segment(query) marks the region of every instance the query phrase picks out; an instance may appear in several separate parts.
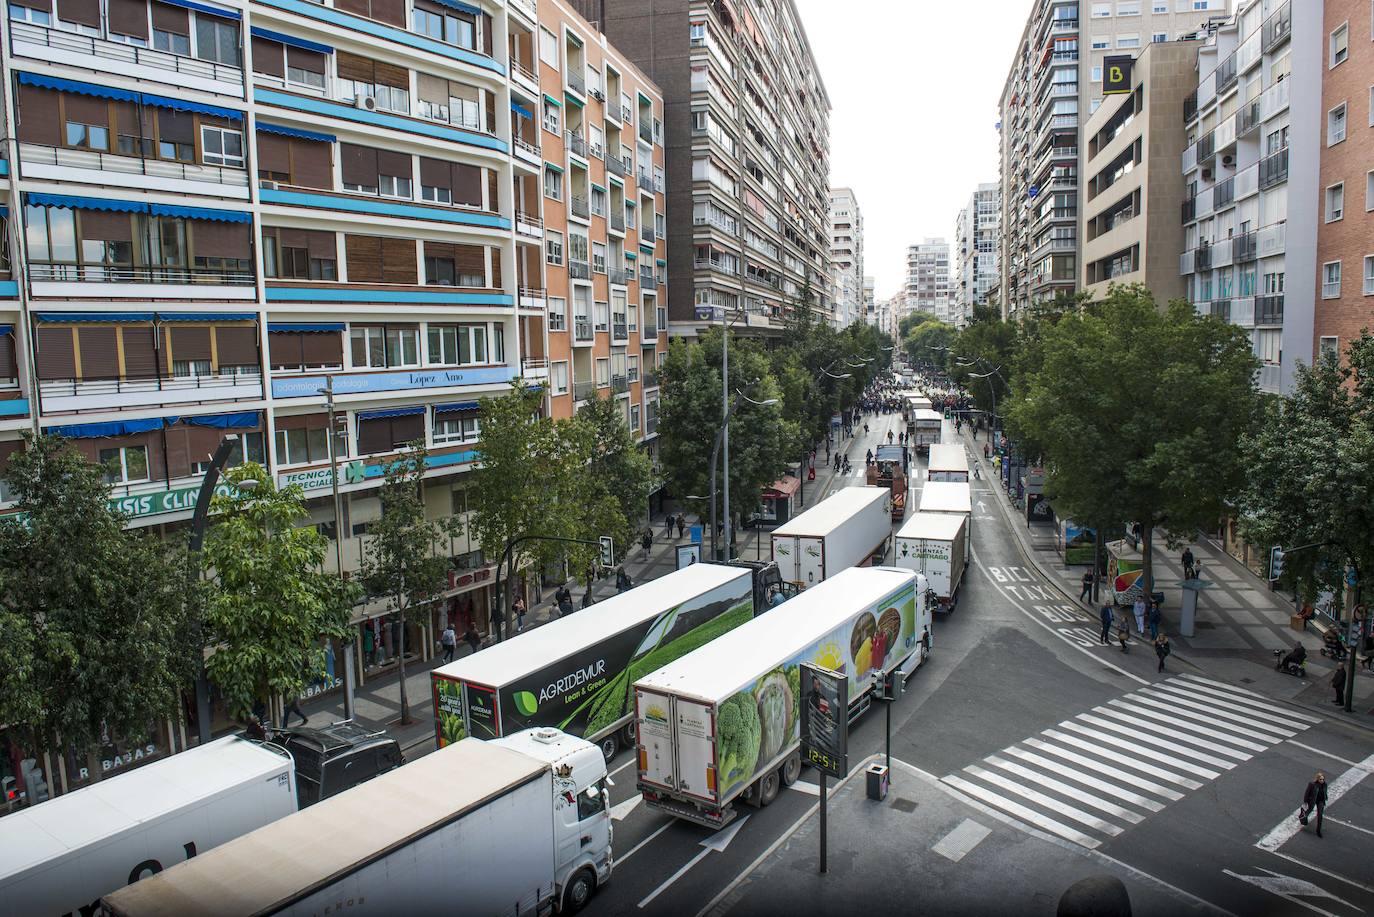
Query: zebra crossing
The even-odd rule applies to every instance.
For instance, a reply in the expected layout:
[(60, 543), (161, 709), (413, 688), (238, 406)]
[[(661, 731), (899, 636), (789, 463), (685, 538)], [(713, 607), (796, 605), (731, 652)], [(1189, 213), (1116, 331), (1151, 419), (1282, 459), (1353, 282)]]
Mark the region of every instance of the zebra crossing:
[(943, 782), (966, 796), (1046, 832), (1092, 849), (1276, 744), (1301, 733), (1321, 720), (1288, 708), (1252, 692), (1201, 676), (1179, 675), (1109, 701), (942, 778)]

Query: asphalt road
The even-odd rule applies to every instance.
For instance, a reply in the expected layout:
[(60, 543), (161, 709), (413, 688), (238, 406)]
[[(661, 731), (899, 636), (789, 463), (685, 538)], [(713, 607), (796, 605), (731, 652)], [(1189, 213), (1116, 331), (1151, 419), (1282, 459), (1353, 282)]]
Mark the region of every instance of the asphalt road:
[[(1358, 914), (1374, 911), (1374, 780), (1360, 782), (1374, 767), (1372, 735), (1209, 677), (1185, 659), (1170, 657), (1169, 672), (1159, 673), (1151, 647), (1137, 642), (1128, 652), (1098, 643), (1098, 627), (1034, 570), (1010, 531), (1011, 520), (987, 479), (974, 482), (973, 556), (955, 613), (936, 620), (933, 656), (919, 668), (892, 709), (892, 756), (926, 776), (974, 821), (1056, 841), (1056, 856), (1078, 855), (1120, 870), (1159, 893), (1149, 904), (1161, 914), (1172, 908), (1248, 914)], [(808, 770), (767, 809), (743, 809), (741, 819), (717, 834), (638, 805), (632, 756), (624, 751), (612, 764), (616, 872), (587, 909), (589, 915), (755, 913), (770, 910), (769, 881), (789, 882), (785, 869), (759, 877), (755, 867), (773, 857), (802, 856), (784, 841), (814, 820), (817, 775)], [(1329, 775), (1333, 797), (1323, 838), (1290, 830), (1305, 784), (1319, 767)], [(954, 884), (996, 890), (1009, 901), (1025, 900), (1025, 878), (971, 855), (955, 865)], [(851, 763), (884, 750), (884, 710), (875, 707), (852, 727)], [(856, 473), (833, 484), (862, 483), (863, 453), (900, 420), (891, 415), (876, 419), (849, 449)], [(936, 856), (912, 836), (910, 890), (919, 890), (921, 856)], [(830, 892), (861, 881), (857, 872), (838, 868), (824, 879)], [(1053, 913), (1054, 899), (1038, 894), (1024, 912)], [(747, 879), (752, 897), (723, 897)], [(893, 795), (909, 777), (897, 768)], [(921, 474), (913, 468), (913, 490), (919, 491)]]

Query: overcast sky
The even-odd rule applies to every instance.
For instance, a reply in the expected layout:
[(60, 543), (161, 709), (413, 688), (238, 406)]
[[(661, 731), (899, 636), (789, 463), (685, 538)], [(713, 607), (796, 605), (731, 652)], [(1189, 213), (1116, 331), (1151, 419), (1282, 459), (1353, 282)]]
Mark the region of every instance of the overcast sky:
[(997, 105), (1032, 0), (855, 0), (837, 5), (833, 0), (796, 0), (831, 103), (831, 184), (854, 188), (865, 223), (865, 273), (874, 277), (879, 300), (897, 294), (904, 279), (906, 247), (932, 235), (952, 240), (956, 216), (979, 183), (998, 180)]

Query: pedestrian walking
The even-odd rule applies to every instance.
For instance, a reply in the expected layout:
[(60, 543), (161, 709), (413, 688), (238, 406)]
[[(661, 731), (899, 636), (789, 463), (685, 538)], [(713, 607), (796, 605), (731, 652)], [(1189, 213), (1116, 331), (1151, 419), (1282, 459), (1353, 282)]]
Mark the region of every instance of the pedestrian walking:
[(1136, 599), (1133, 605), (1133, 614), (1135, 618), (1135, 624), (1137, 633), (1144, 633), (1145, 629), (1145, 623), (1146, 603), (1143, 597)]
[(1316, 813), (1316, 836), (1322, 837), (1322, 826), (1325, 806), (1328, 799), (1328, 791), (1324, 772), (1318, 771), (1313, 779), (1307, 786), (1304, 793), (1302, 806), (1298, 814), (1300, 824), (1306, 826), (1312, 814)]
[(1128, 641), (1130, 633), (1128, 618), (1126, 615), (1122, 615), (1118, 621), (1117, 632), (1117, 636), (1120, 646), (1121, 651), (1124, 653), (1128, 651)]
[(1081, 601), (1086, 601), (1090, 600), (1094, 578), (1093, 573), (1090, 571), (1084, 573), (1081, 579), (1081, 589), (1079, 599)]
[(685, 536), (686, 522), (684, 513), (678, 512), (676, 519), (676, 524), (678, 532), (678, 538), (679, 540)]
[(890, 429), (887, 433), (887, 439), (889, 444), (892, 444), (894, 440), (894, 433)]
[(581, 608), (585, 609), (594, 604), (594, 599), (592, 595), (592, 587), (590, 581), (587, 586), (581, 601)]
[(519, 633), (523, 631), (524, 627), (524, 619), (527, 612), (527, 607), (523, 596), (517, 596), (512, 607), (516, 620), (516, 632)]
[(668, 514), (665, 519), (665, 527), (663, 537), (668, 538), (672, 538), (675, 520), (674, 515)]
[(1347, 678), (1347, 673), (1344, 661), (1340, 661), (1332, 676), (1330, 684), (1335, 694), (1334, 704), (1338, 706), (1344, 706), (1344, 694)]
[(1147, 622), (1152, 640), (1159, 635), (1159, 626), (1161, 622), (1161, 613), (1158, 602), (1151, 600), (1147, 613)]
[(453, 660), (456, 647), (456, 632), (451, 621), (449, 622), (442, 633), (440, 639), (440, 643), (442, 648), (445, 664)]
[(574, 610), (573, 599), (571, 591), (565, 584), (555, 593), (555, 596), (558, 607), (560, 617), (570, 615)]
[(1110, 636), (1113, 620), (1113, 611), (1111, 605), (1105, 604), (1100, 609), (1101, 632), (1100, 637), (1100, 644), (1105, 645), (1110, 645)]
[(1194, 578), (1195, 559), (1190, 546), (1186, 546), (1182, 554), (1181, 561), (1183, 566), (1185, 579), (1190, 579)]
[(463, 640), (468, 644), (472, 653), (478, 652), (481, 647), (481, 637), (470, 624), (463, 635)]
[(624, 592), (634, 587), (630, 577), (623, 567), (617, 570), (616, 584), (618, 592)]
[(650, 530), (646, 529), (641, 537), (640, 542), (643, 554), (643, 559), (645, 562), (649, 561), (652, 544), (652, 534)]
[(1154, 640), (1154, 648), (1158, 658), (1158, 672), (1165, 672), (1165, 660), (1171, 651), (1171, 646), (1167, 634), (1159, 633)]
[(303, 711), (300, 706), (300, 700), (298, 696), (289, 702), (285, 707), (282, 725), (282, 728), (289, 728), (291, 716), (294, 714), (300, 718), (302, 726), (307, 724), (309, 718)]

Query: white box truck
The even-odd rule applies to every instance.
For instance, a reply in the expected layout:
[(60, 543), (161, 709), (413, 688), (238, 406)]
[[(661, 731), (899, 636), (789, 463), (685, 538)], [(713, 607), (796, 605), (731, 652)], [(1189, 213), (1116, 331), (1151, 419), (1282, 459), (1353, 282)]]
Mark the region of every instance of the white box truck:
[(941, 442), (942, 434), (943, 416), (935, 410), (924, 408), (912, 410), (911, 419), (908, 425), (908, 445), (913, 444), (918, 453), (928, 452), (930, 446)]
[(898, 566), (918, 572), (925, 578), (929, 601), (933, 611), (952, 612), (956, 604), (958, 591), (967, 565), (966, 538), (967, 516), (956, 513), (918, 512), (902, 526), (895, 537), (894, 562)]
[(771, 535), (772, 558), (778, 565), (783, 579), (793, 583), (800, 589), (808, 589), (845, 568), (879, 562), (885, 557), (892, 524), (890, 488), (871, 486), (853, 486), (844, 488), (774, 530)]
[(581, 906), (611, 876), (611, 829), (605, 764), (597, 746), (553, 729), (538, 729), (494, 741), (464, 740), (246, 835), (150, 878), (104, 896), (103, 912), (114, 917), (212, 917), (279, 914), (306, 917), (340, 911), (352, 915), (411, 915), (453, 913), (472, 915), (542, 914)]
[(944, 513), (962, 516), (965, 521), (964, 531), (966, 556), (971, 554), (971, 525), (972, 505), (970, 484), (966, 482), (928, 482), (923, 486), (918, 512), (925, 513)]
[(753, 569), (699, 562), (595, 604), (591, 609), (552, 621), (432, 671), (437, 746), (441, 748), (467, 736), (488, 739), (535, 727), (553, 727), (600, 744), (608, 760), (617, 752), (621, 739), (633, 743), (630, 687), (636, 679), (753, 618)]
[(801, 765), (799, 750), (800, 664), (810, 662), (848, 675), (850, 718), (870, 705), (874, 679), (899, 668), (908, 676), (930, 651), (931, 620), (916, 573), (892, 567), (849, 568), (787, 602), (783, 613), (765, 615), (639, 680), (635, 686), (638, 786), (647, 805), (715, 829), (734, 819), (736, 799), (764, 807), (799, 776)]
[(0, 913), (22, 915), (92, 914), (101, 896), (180, 863), (298, 810), (292, 757), (281, 747), (228, 736), (16, 812), (0, 820)]
[(927, 475), (927, 480), (933, 482), (960, 482), (967, 483), (969, 479), (969, 459), (962, 443), (935, 444), (929, 445), (929, 457)]

